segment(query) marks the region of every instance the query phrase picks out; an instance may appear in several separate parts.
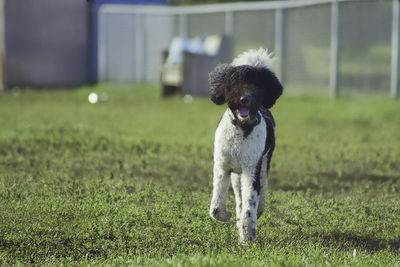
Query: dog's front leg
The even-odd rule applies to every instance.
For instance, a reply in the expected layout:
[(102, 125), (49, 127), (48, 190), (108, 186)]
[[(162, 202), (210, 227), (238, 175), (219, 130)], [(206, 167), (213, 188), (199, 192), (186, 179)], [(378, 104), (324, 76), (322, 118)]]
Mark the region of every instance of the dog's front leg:
[(230, 181), (229, 178), (229, 172), (225, 171), (223, 167), (216, 164), (214, 165), (213, 186), (213, 191), (211, 203), (210, 208), (210, 216), (217, 220), (222, 221), (227, 221), (231, 218), (231, 213), (226, 210), (226, 199)]
[(253, 176), (250, 171), (244, 171), (241, 176), (242, 207), (241, 211), (240, 218), (238, 225), (239, 238), (239, 242), (243, 244), (254, 239), (256, 234), (257, 211), (259, 200), (259, 195), (254, 185)]
[(241, 176), (239, 174), (235, 173), (231, 173), (231, 175), (232, 187), (235, 195), (236, 207), (236, 222), (238, 229), (240, 226), (240, 220), (242, 205), (241, 186), (240, 180)]

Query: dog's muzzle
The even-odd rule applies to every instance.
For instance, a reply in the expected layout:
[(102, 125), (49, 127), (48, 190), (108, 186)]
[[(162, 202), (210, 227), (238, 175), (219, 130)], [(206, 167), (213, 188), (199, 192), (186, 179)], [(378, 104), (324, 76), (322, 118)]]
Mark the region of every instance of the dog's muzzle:
[(251, 114), (251, 107), (254, 107), (256, 101), (254, 96), (249, 94), (243, 96), (239, 98), (240, 107), (236, 110), (236, 114), (239, 120), (243, 122), (248, 120), (252, 120), (255, 114)]

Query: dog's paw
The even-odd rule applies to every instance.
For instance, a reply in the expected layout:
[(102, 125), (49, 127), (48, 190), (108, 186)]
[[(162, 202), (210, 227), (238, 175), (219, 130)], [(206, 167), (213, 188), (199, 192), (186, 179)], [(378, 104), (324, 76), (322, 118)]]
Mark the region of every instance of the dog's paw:
[(243, 245), (247, 245), (252, 243), (254, 240), (256, 236), (256, 230), (255, 225), (252, 226), (240, 224), (238, 226), (238, 230), (239, 238), (238, 243), (243, 246)]
[(218, 208), (215, 208), (210, 210), (210, 216), (216, 220), (224, 222), (229, 221), (229, 218), (230, 220), (232, 213), (226, 210), (222, 210)]

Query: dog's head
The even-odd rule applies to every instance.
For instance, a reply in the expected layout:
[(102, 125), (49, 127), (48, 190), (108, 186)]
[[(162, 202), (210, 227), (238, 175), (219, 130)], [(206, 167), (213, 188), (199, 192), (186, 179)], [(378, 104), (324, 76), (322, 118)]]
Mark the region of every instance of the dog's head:
[(229, 64), (221, 64), (214, 69), (209, 75), (210, 98), (215, 104), (220, 105), (226, 103), (238, 120), (243, 123), (251, 122), (256, 118), (257, 113), (261, 106), (267, 109), (271, 108), (282, 93), (283, 89), (281, 83), (272, 71), (265, 67), (258, 67), (247, 65), (233, 66)]

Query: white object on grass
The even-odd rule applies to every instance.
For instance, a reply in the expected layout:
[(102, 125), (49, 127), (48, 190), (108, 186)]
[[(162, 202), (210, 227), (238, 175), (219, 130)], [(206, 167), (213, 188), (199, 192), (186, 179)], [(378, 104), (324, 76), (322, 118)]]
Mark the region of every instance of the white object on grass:
[(193, 102), (193, 98), (192, 95), (188, 94), (186, 94), (183, 98), (184, 103), (188, 104)]
[(94, 104), (98, 102), (98, 95), (96, 93), (92, 92), (93, 93), (90, 93), (88, 97), (88, 101), (92, 104)]

